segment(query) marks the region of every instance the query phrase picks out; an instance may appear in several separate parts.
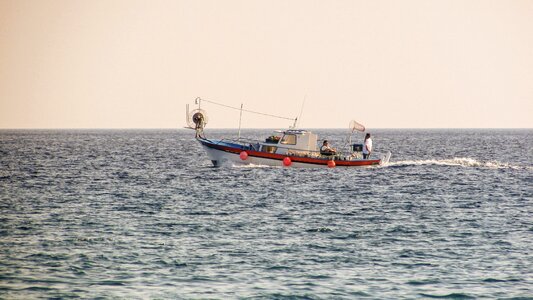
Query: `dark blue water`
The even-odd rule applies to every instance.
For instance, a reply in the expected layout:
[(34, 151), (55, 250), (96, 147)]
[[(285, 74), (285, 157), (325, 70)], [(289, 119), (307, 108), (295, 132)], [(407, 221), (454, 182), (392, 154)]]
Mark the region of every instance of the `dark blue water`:
[[(375, 150), (393, 152), (389, 166), (368, 168), (302, 169), (262, 167), (233, 167), (213, 168), (189, 130), (102, 130), (16, 131), (2, 130), (0, 136), (0, 299), (66, 298), (261, 299), (402, 299), (425, 298), (480, 299), (533, 299), (533, 130), (373, 130)], [(318, 130), (319, 134), (336, 144), (345, 138), (345, 130)], [(205, 130), (208, 137), (222, 137), (236, 132)], [(269, 131), (245, 131), (246, 136), (263, 137)]]

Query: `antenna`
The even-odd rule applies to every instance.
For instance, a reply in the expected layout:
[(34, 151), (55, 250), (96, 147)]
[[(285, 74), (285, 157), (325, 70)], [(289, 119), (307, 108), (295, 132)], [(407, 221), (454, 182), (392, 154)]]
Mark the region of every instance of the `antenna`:
[(306, 99), (307, 95), (304, 95), (304, 99), (303, 99), (300, 112), (299, 116), (295, 120), (294, 128), (295, 128), (298, 126), (298, 122), (302, 119), (301, 118), (303, 112), (304, 106)]
[(241, 103), (240, 109), (239, 124), (238, 135), (238, 139), (240, 139), (241, 131), (241, 122), (242, 118), (243, 104)]

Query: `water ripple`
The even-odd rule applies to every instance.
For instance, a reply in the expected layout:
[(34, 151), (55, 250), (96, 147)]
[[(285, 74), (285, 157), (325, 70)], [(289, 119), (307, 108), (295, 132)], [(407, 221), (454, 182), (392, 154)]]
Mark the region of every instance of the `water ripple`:
[[(402, 299), (425, 298), (463, 299), (529, 299), (533, 283), (532, 236), (533, 194), (531, 186), (533, 172), (530, 152), (533, 142), (530, 130), (375, 130), (376, 150), (393, 150), (392, 161), (385, 167), (353, 169), (298, 169), (257, 166), (213, 168), (189, 131), (142, 130), (120, 131), (113, 130), (17, 131), (2, 130), (0, 136), (0, 299), (54, 298), (195, 299)], [(344, 131), (319, 130), (319, 134), (333, 141), (343, 140)], [(242, 133), (260, 138), (269, 131), (251, 130)], [(234, 132), (222, 130), (210, 132), (214, 139)]]

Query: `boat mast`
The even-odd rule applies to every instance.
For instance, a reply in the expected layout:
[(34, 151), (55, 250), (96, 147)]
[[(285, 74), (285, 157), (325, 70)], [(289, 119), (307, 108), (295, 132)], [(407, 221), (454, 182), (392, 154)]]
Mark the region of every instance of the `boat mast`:
[(304, 106), (306, 99), (307, 95), (304, 95), (304, 99), (303, 99), (300, 112), (299, 116), (295, 119), (294, 126), (292, 127), (297, 128), (298, 124), (298, 120), (301, 120), (301, 117), (303, 112)]

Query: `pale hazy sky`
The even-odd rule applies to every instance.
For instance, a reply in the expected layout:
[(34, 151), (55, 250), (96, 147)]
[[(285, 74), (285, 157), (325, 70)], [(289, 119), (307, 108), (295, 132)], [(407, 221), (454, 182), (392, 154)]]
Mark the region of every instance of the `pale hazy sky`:
[[(533, 0), (370, 1), (252, 0), (235, 1), (33, 0), (0, 0), (0, 128), (178, 128), (185, 125), (185, 105), (200, 97), (264, 112), (294, 117), (299, 114), (302, 101), (306, 99), (300, 126), (306, 128), (345, 128), (353, 118), (371, 128), (533, 127)], [(211, 128), (230, 128), (238, 126), (238, 113), (206, 104)], [(290, 122), (244, 114), (243, 127), (286, 127)]]

